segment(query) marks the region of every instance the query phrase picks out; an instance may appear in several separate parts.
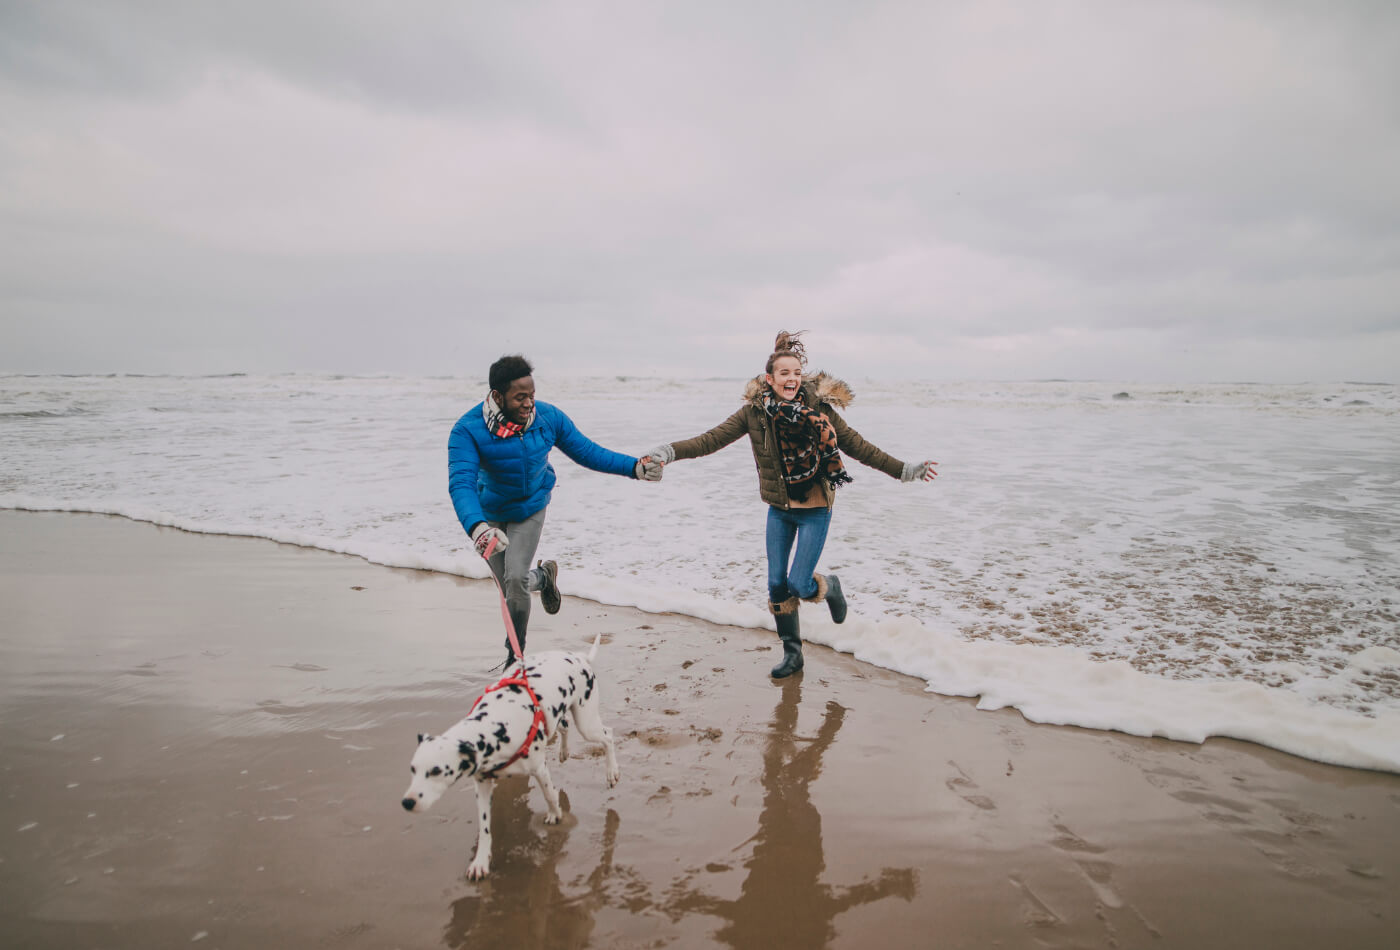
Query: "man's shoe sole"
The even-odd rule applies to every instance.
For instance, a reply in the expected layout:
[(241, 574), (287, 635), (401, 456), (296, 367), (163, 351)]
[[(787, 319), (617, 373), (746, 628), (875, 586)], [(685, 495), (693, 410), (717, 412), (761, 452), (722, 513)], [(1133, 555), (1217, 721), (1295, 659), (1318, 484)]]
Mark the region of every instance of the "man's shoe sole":
[(541, 603), (547, 614), (557, 614), (561, 608), (562, 598), (557, 587), (557, 563), (552, 560), (539, 562), (539, 568), (543, 576), (543, 582), (540, 589)]

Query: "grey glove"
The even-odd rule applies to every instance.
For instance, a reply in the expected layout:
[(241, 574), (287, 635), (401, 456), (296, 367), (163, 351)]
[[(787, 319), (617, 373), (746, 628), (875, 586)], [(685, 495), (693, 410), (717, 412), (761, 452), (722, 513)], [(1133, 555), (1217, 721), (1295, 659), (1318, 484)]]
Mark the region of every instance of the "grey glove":
[(638, 460), (634, 469), (635, 477), (640, 480), (656, 482), (661, 480), (663, 475), (663, 464), (649, 456)]
[(648, 451), (646, 455), (663, 465), (669, 464), (675, 460), (675, 452), (672, 444), (662, 444)]
[(925, 461), (921, 462), (906, 462), (899, 480), (906, 483), (917, 480), (932, 481), (938, 475), (934, 467), (938, 464), (932, 461)]
[(492, 526), (486, 522), (482, 522), (472, 530), (471, 537), (477, 553), (486, 558), (486, 551), (488, 546), (493, 539), (497, 542), (493, 554), (503, 552), (509, 544), (508, 536), (499, 529)]

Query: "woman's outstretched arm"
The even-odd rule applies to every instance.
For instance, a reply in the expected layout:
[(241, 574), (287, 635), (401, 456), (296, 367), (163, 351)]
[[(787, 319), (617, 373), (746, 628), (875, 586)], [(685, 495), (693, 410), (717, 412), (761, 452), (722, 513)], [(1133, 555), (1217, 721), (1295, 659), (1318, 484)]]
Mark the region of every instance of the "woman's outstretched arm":
[(719, 425), (696, 437), (672, 443), (665, 443), (649, 450), (647, 454), (654, 460), (667, 464), (675, 460), (697, 458), (711, 454), (727, 446), (742, 437), (748, 430), (745, 408), (741, 408)]
[(904, 462), (890, 455), (864, 438), (861, 434), (847, 424), (831, 406), (823, 404), (822, 410), (835, 428), (839, 449), (848, 456), (870, 467), (877, 469), (894, 478), (902, 478), (905, 466)]
[(854, 459), (883, 472), (904, 482), (919, 480), (932, 481), (937, 475), (935, 467), (938, 463), (931, 461), (903, 462), (886, 453), (865, 439), (855, 430), (844, 422), (836, 412), (828, 406), (823, 409), (836, 430), (840, 450)]

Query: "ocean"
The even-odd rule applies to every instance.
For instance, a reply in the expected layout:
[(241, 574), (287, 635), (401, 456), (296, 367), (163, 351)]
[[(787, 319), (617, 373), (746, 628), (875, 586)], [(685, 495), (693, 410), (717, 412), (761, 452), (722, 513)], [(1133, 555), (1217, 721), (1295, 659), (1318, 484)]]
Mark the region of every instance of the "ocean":
[[(860, 434), (900, 459), (939, 461), (937, 482), (905, 484), (852, 462), (853, 483), (840, 490), (821, 569), (841, 575), (852, 616), (840, 627), (809, 606), (802, 611), (804, 637), (925, 681), (932, 692), (978, 698), (979, 708), (1015, 707), (1031, 720), (1198, 742), (1212, 735), (1245, 739), (1322, 762), (1400, 772), (1400, 387), (1384, 384), (1189, 384), (1051, 381), (1007, 383), (849, 379), (857, 400), (843, 416)], [(253, 536), (355, 555), (386, 565), (486, 577), (446, 496), (446, 442), (452, 424), (485, 395), (484, 378), (287, 376), (2, 376), (0, 384), (0, 508), (101, 512), (202, 532)], [(657, 485), (593, 473), (554, 453), (559, 478), (539, 554), (559, 562), (561, 590), (596, 602), (685, 614), (724, 624), (767, 629), (762, 504), (747, 439), (705, 459), (673, 463)], [(629, 455), (697, 434), (725, 419), (739, 404), (743, 379), (539, 378), (539, 397), (562, 408), (591, 439)]]

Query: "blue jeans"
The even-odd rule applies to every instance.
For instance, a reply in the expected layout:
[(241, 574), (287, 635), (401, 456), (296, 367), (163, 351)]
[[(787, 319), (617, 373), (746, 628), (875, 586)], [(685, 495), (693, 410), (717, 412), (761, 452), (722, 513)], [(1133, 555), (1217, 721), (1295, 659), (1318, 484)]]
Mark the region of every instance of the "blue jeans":
[(825, 507), (784, 510), (770, 506), (766, 525), (766, 546), (770, 603), (782, 603), (792, 596), (811, 597), (817, 592), (817, 586), (814, 576), (818, 560), (822, 552), (830, 523), (832, 508)]

